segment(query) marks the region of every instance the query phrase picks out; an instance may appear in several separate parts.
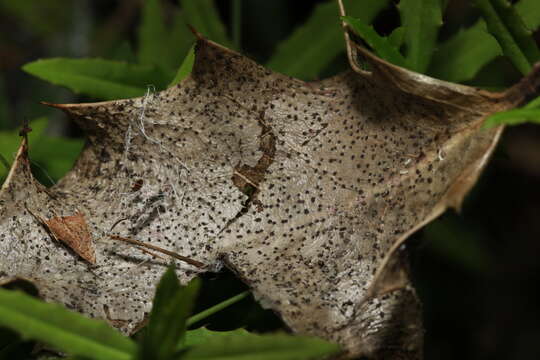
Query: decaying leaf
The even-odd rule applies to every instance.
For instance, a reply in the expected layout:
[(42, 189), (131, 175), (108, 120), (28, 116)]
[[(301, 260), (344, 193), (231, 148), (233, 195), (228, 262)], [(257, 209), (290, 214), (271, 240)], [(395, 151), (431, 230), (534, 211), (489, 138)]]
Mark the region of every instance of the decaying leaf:
[[(129, 238), (173, 251), (207, 265), (203, 268), (177, 261), (177, 273), (183, 284), (200, 272), (229, 267), (251, 287), (261, 304), (276, 311), (295, 332), (319, 336), (342, 344), (348, 355), (385, 359), (421, 357), (422, 331), (420, 306), (408, 278), (403, 242), (409, 235), (450, 207), (458, 207), (488, 160), (502, 129), (480, 130), (487, 114), (517, 106), (538, 89), (539, 69), (506, 93), (495, 94), (441, 81), (399, 68), (362, 52), (372, 71), (354, 70), (322, 81), (307, 83), (268, 71), (245, 57), (206, 40), (198, 40), (193, 74), (169, 90), (139, 98), (99, 103), (57, 105), (84, 129), (89, 140), (73, 170), (47, 192), (31, 175), (24, 141), (0, 194), (0, 275), (2, 283), (20, 277), (33, 281), (44, 299), (61, 303), (91, 316), (103, 318), (130, 334), (150, 309), (154, 288), (169, 259), (152, 256), (121, 242), (111, 240), (113, 236)], [(83, 211), (95, 244), (96, 264), (90, 272), (86, 263), (51, 239), (26, 209), (40, 209), (63, 217)]]
[(93, 246), (92, 239), (90, 234), (84, 217), (80, 212), (76, 212), (74, 215), (68, 216), (54, 217), (48, 220), (43, 221), (55, 238), (65, 243), (82, 258), (92, 264), (95, 264), (95, 252)]

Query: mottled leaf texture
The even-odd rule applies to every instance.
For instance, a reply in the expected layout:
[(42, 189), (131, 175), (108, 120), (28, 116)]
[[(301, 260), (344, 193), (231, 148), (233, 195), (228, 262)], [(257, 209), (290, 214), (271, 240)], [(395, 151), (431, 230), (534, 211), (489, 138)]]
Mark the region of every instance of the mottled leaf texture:
[[(522, 104), (538, 88), (538, 70), (505, 93), (491, 93), (434, 79), (386, 63), (358, 48), (372, 71), (350, 71), (322, 81), (307, 83), (272, 72), (245, 57), (204, 39), (198, 39), (193, 73), (173, 88), (139, 98), (97, 103), (59, 105), (87, 134), (88, 142), (73, 170), (52, 188), (46, 189), (32, 178), (27, 156), (27, 145), (24, 141), (0, 194), (0, 275), (3, 283), (19, 277), (32, 281), (46, 300), (59, 302), (88, 315), (103, 318), (126, 333), (131, 333), (149, 312), (154, 288), (170, 259), (110, 237), (124, 237), (167, 249), (207, 265), (201, 268), (177, 260), (175, 269), (182, 284), (204, 271), (216, 271), (226, 265), (247, 283), (263, 306), (275, 310), (295, 333), (318, 336), (341, 344), (348, 357), (363, 355), (374, 359), (421, 359), (422, 338), (421, 307), (409, 282), (403, 242), (412, 233), (450, 207), (458, 207), (486, 163), (500, 135), (501, 128), (481, 130), (486, 115)], [(95, 247), (96, 263), (92, 266), (53, 238), (27, 209), (38, 212), (45, 219), (83, 213)]]

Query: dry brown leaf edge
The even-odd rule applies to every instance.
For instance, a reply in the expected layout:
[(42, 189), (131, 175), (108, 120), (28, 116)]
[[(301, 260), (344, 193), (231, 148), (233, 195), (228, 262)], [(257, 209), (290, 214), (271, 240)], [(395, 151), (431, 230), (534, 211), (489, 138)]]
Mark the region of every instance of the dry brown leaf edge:
[[(438, 80), (393, 66), (360, 49), (360, 54), (369, 64), (372, 71), (350, 71), (325, 80), (307, 83), (272, 72), (241, 55), (201, 38), (196, 46), (196, 60), (192, 74), (177, 86), (139, 98), (96, 103), (52, 105), (65, 111), (87, 134), (87, 144), (72, 170), (49, 190), (36, 181), (30, 171), (27, 143), (24, 139), (0, 195), (0, 284), (23, 278), (35, 284), (44, 300), (58, 302), (92, 317), (102, 318), (126, 333), (131, 333), (150, 310), (154, 287), (170, 259), (156, 256), (113, 238), (121, 236), (174, 252), (207, 266), (199, 267), (177, 260), (177, 273), (183, 284), (204, 271), (217, 271), (225, 265), (249, 285), (261, 305), (273, 309), (294, 332), (319, 336), (342, 344), (346, 357), (364, 356), (377, 359), (416, 359), (422, 357), (421, 309), (409, 279), (403, 243), (408, 236), (450, 207), (457, 208), (482, 171), (500, 136), (502, 129), (481, 130), (486, 115), (518, 106), (539, 91), (539, 68), (505, 93), (492, 93)], [(36, 216), (45, 220), (82, 216), (91, 236), (95, 259), (87, 262), (53, 236)]]

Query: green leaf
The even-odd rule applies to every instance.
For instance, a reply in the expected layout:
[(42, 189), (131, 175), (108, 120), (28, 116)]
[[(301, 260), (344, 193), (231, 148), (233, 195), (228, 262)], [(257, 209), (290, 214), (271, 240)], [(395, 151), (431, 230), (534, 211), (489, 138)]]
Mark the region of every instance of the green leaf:
[(172, 68), (177, 64), (171, 64), (169, 56), (169, 48), (164, 44), (164, 40), (168, 38), (168, 33), (164, 22), (163, 11), (160, 0), (144, 0), (144, 5), (142, 11), (142, 17), (141, 24), (138, 29), (138, 55), (139, 63), (159, 66), (165, 69)]
[[(525, 24), (523, 20), (514, 7), (506, 0), (491, 0), (491, 2), (497, 10), (501, 17), (507, 25), (513, 37), (531, 64), (533, 64), (540, 60), (540, 51), (533, 37), (532, 38), (533, 33)], [(537, 6), (535, 10), (531, 9), (533, 11), (539, 11)]]
[(173, 23), (168, 37), (166, 42), (166, 46), (171, 60), (173, 69), (177, 69), (179, 65), (185, 59), (195, 40), (195, 37), (189, 29), (183, 12), (176, 10), (173, 17)]
[(531, 109), (536, 108), (540, 108), (540, 96), (537, 97), (524, 106), (524, 108)]
[(112, 60), (120, 62), (137, 63), (137, 57), (134, 52), (129, 41), (125, 40), (118, 45), (113, 48), (107, 55), (108, 60)]
[(221, 337), (229, 337), (233, 336), (235, 337), (248, 336), (251, 334), (249, 332), (242, 328), (229, 331), (216, 331), (210, 330), (203, 327), (187, 331), (181, 343), (181, 348), (187, 348), (195, 346), (204, 344), (210, 340), (214, 340)]
[(395, 28), (388, 37), (388, 41), (391, 42), (389, 43), (399, 50), (402, 45), (403, 45), (405, 32), (406, 31), (404, 27), (400, 25), (400, 27)]
[(148, 86), (152, 85), (159, 89), (164, 89), (174, 75), (165, 73), (156, 67), (145, 65), (138, 65), (101, 59), (80, 59), (52, 58), (29, 63), (23, 66), (23, 70), (37, 77), (57, 85), (61, 85), (69, 88), (75, 92), (85, 94), (99, 99), (110, 100), (114, 99), (135, 97), (144, 95)]
[(521, 0), (516, 4), (514, 5), (515, 9), (529, 30), (534, 31), (540, 27), (540, 2), (537, 0)]
[(498, 113), (492, 115), (487, 118), (484, 124), (484, 128), (491, 128), (502, 124), (509, 125), (516, 125), (529, 122), (534, 123), (540, 124), (540, 109), (536, 108), (532, 109), (526, 108), (521, 108)]
[[(53, 181), (61, 178), (73, 165), (83, 147), (83, 143), (82, 139), (72, 139), (46, 136), (45, 131), (48, 119), (44, 118), (39, 118), (30, 122), (30, 126), (33, 130), (28, 134), (29, 142), (29, 154), (32, 164), (37, 164), (42, 172), (46, 172), (40, 178), (46, 178), (50, 176)], [(10, 163), (14, 157), (21, 143), (21, 139), (18, 135), (18, 130), (0, 132), (0, 155)], [(0, 166), (0, 178), (6, 177), (8, 171), (4, 166)], [(51, 180), (46, 179), (48, 183)]]
[(188, 349), (182, 359), (187, 360), (276, 360), (298, 360), (323, 358), (337, 353), (341, 350), (338, 345), (332, 344), (321, 339), (280, 334), (262, 335), (253, 334), (243, 330), (237, 330), (225, 333), (214, 332), (204, 329), (197, 329), (186, 334), (184, 346)]
[(445, 42), (439, 45), (437, 50), (434, 55), (428, 71), (429, 75), (445, 80), (455, 82), (463, 82), (474, 78), (480, 69), (497, 57), (502, 55), (502, 50), (494, 37), (488, 33), (485, 22), (481, 19), (471, 27), (460, 31)]
[(195, 58), (194, 50), (194, 46), (192, 46), (178, 70), (175, 76), (175, 77), (170, 84), (169, 87), (173, 86), (179, 83), (191, 73), (193, 66)]
[(171, 359), (177, 350), (177, 346), (185, 332), (186, 328), (186, 321), (193, 305), (199, 287), (199, 283), (198, 279), (194, 279), (185, 287), (180, 285), (173, 266), (171, 266), (165, 273), (158, 284), (148, 325), (139, 350), (138, 358), (146, 360), (167, 360)]
[(0, 289), (0, 325), (16, 330), (24, 337), (44, 342), (59, 350), (75, 355), (80, 355), (89, 359), (104, 360), (130, 360), (135, 353), (136, 345), (129, 338), (125, 337), (102, 321), (87, 318), (77, 313), (69, 311), (60, 305), (45, 303), (21, 292)]
[(372, 27), (367, 25), (356, 19), (349, 16), (342, 17), (342, 19), (355, 30), (356, 33), (363, 38), (366, 42), (375, 52), (378, 56), (396, 65), (403, 67), (407, 67), (407, 62), (396, 47), (386, 38), (379, 35)]
[[(266, 65), (270, 69), (298, 78), (307, 80), (316, 78), (323, 69), (338, 55), (345, 50), (343, 31), (340, 23), (338, 6), (334, 0), (316, 6), (309, 19), (293, 33), (290, 37), (280, 44), (275, 52)], [(376, 14), (388, 4), (388, 0), (364, 0), (346, 2), (347, 14), (358, 19), (366, 24), (370, 24)]]
[(503, 51), (504, 55), (508, 57), (520, 72), (525, 75), (529, 73), (532, 64), (540, 59), (540, 52), (533, 39), (530, 32), (525, 26), (523, 22), (512, 6), (505, 0), (475, 0), (476, 5), (479, 7), (486, 22), (489, 31), (498, 41)]
[(53, 181), (57, 181), (61, 178), (72, 168), (84, 145), (83, 139), (75, 139), (56, 137), (44, 136), (37, 139), (34, 143), (30, 145), (30, 158), (33, 164), (39, 166), (44, 173), (43, 175)]
[(226, 35), (226, 31), (224, 26), (214, 5), (214, 0), (180, 0), (181, 6), (185, 13), (186, 20), (188, 24), (194, 27), (196, 31), (216, 42), (229, 48), (235, 48)]
[(398, 6), (400, 13), (402, 25), (406, 30), (405, 36), (406, 56), (412, 70), (422, 73), (425, 73), (428, 67), (436, 45), (438, 29), (442, 24), (442, 15), (441, 0), (401, 0)]

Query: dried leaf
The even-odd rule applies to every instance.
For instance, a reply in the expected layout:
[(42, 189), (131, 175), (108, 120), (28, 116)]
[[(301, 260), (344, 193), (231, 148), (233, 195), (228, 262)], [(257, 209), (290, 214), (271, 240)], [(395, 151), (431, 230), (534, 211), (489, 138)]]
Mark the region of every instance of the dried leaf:
[(57, 239), (63, 242), (67, 245), (80, 256), (87, 261), (92, 264), (96, 263), (94, 247), (93, 248), (92, 238), (83, 215), (78, 211), (75, 215), (54, 217), (48, 220), (45, 220), (44, 223), (53, 235)]
[[(53, 105), (67, 112), (88, 134), (88, 144), (72, 171), (47, 192), (31, 177), (24, 142), (0, 195), (0, 283), (20, 276), (33, 281), (44, 298), (60, 302), (91, 316), (105, 318), (129, 334), (150, 310), (152, 294), (168, 259), (159, 259), (109, 238), (115, 236), (130, 238), (173, 251), (207, 265), (202, 269), (180, 261), (176, 262), (178, 279), (184, 284), (199, 273), (229, 267), (246, 282), (263, 305), (276, 311), (295, 332), (323, 337), (342, 344), (350, 357), (363, 355), (378, 359), (421, 357), (422, 333), (420, 305), (408, 280), (404, 242), (407, 237), (449, 207), (458, 208), (491, 154), (503, 129), (481, 130), (485, 116), (521, 104), (538, 89), (539, 69), (506, 93), (495, 94), (438, 80), (393, 66), (359, 49), (373, 71), (351, 71), (319, 82), (307, 83), (269, 71), (242, 56), (204, 39), (198, 40), (193, 74), (171, 89), (140, 98), (88, 104)], [(97, 264), (91, 271), (71, 253), (59, 251), (24, 208), (28, 207), (65, 215), (81, 209), (96, 240)]]

